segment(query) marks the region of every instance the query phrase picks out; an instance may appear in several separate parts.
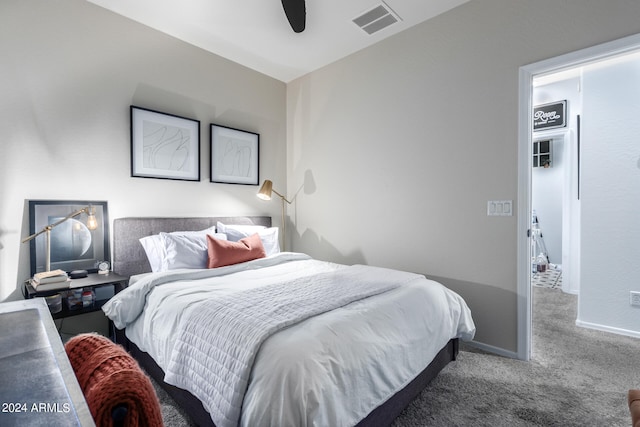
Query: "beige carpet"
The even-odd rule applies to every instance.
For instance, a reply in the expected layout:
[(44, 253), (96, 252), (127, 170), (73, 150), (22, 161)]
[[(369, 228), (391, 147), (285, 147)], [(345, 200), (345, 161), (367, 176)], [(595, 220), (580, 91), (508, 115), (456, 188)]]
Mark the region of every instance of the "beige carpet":
[(640, 387), (640, 340), (582, 328), (575, 326), (577, 297), (552, 288), (534, 287), (534, 356), (532, 362), (524, 362), (481, 353), (470, 349), (461, 352), (458, 360), (447, 367), (395, 422), (394, 427), (417, 426), (492, 426), (625, 427), (631, 425), (626, 399), (627, 389)]

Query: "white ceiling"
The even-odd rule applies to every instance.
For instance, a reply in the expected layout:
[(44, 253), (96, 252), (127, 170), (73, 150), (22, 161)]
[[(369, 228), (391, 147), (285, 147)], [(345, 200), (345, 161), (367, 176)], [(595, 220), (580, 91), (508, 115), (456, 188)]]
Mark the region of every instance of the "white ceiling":
[(470, 0), (385, 0), (386, 4), (400, 17), (400, 21), (372, 35), (366, 33), (352, 22), (354, 18), (380, 4), (382, 0), (306, 0), (306, 30), (300, 34), (293, 32), (282, 9), (281, 0), (184, 0), (179, 2), (174, 0), (86, 0), (93, 3), (216, 54), (285, 82), (290, 81), (464, 3)]

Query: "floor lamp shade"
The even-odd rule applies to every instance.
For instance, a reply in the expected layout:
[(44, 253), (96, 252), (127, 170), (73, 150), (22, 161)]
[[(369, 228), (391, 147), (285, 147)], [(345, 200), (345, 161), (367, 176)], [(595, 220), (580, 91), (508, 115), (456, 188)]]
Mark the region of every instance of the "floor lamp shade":
[(263, 200), (271, 200), (272, 194), (272, 181), (268, 180), (265, 180), (258, 193), (257, 196), (258, 197)]
[(271, 180), (265, 180), (262, 185), (257, 195), (260, 199), (265, 200), (272, 200), (272, 193), (274, 193), (281, 198), (282, 204), (281, 231), (282, 229), (282, 250), (285, 251), (286, 240), (285, 205), (285, 201), (288, 205), (292, 203), (284, 196), (273, 189), (273, 185)]

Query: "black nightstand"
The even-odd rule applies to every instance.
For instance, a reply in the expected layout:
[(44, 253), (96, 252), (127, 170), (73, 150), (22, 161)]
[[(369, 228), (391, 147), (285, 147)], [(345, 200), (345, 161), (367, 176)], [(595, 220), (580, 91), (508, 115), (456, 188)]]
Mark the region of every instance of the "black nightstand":
[[(56, 313), (52, 313), (53, 319), (59, 319), (97, 311), (114, 295), (126, 288), (128, 284), (128, 278), (111, 272), (107, 274), (101, 274), (93, 273), (84, 278), (75, 279), (71, 279), (70, 287), (66, 289), (49, 290), (37, 292), (27, 280), (23, 285), (23, 296), (27, 299), (38, 297), (45, 297), (81, 288), (85, 291), (92, 290), (96, 293), (96, 300), (90, 305), (85, 307), (70, 309), (67, 304), (66, 298), (63, 297), (62, 304), (62, 310)], [(109, 329), (112, 339), (115, 337), (115, 329), (113, 324), (109, 318)]]

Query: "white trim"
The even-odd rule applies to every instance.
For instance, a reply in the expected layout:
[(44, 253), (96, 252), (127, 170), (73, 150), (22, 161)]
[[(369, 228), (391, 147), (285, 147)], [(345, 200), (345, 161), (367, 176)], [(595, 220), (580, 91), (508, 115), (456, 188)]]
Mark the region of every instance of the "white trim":
[(533, 73), (525, 67), (521, 67), (519, 75), (519, 107), (518, 114), (519, 118), (518, 137), (519, 142), (518, 149), (518, 195), (517, 224), (518, 228), (517, 239), (517, 358), (526, 361), (530, 360), (532, 336), (532, 316), (531, 279), (531, 248), (529, 236), (527, 235), (531, 225), (531, 200), (532, 138), (530, 129), (532, 129), (532, 89)]
[(576, 320), (576, 325), (580, 327), (601, 331), (621, 335), (627, 336), (635, 338), (640, 338), (640, 332), (636, 331), (617, 328), (609, 326)]
[(465, 342), (468, 345), (481, 350), (501, 356), (514, 359), (518, 357), (517, 353), (503, 349), (503, 348), (493, 346), (475, 341)]
[(529, 361), (531, 354), (532, 320), (531, 306), (532, 302), (530, 280), (530, 246), (526, 231), (530, 228), (531, 208), (531, 155), (532, 135), (531, 116), (530, 112), (532, 108), (532, 81), (534, 76), (553, 73), (585, 65), (589, 63), (631, 52), (640, 48), (640, 34), (631, 36), (520, 67), (519, 74), (518, 141), (518, 186), (517, 275), (518, 309), (517, 320), (517, 358)]

